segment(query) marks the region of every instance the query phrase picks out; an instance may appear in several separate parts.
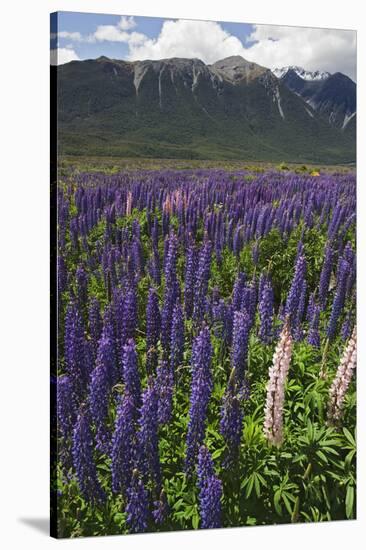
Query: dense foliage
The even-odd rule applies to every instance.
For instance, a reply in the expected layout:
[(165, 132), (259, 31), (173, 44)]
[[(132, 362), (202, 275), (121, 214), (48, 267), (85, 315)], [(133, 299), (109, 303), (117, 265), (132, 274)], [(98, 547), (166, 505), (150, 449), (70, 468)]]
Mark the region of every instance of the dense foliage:
[(356, 408), (355, 378), (356, 346), (355, 319), (356, 289), (355, 221), (356, 188), (354, 174), (301, 175), (289, 172), (264, 172), (206, 170), (128, 172), (110, 175), (99, 173), (75, 173), (58, 182), (58, 308), (57, 423), (57, 451), (52, 490), (57, 492), (58, 534), (62, 537), (343, 519), (355, 517), (355, 430)]

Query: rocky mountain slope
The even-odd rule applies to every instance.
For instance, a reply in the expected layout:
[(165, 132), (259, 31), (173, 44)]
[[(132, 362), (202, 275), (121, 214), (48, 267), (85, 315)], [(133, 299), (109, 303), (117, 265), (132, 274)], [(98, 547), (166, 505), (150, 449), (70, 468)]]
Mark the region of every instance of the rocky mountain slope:
[(59, 152), (69, 154), (144, 156), (179, 158), (235, 159), (333, 163), (353, 162), (355, 158), (355, 132), (344, 132), (339, 126), (330, 124), (322, 112), (298, 91), (292, 90), (287, 81), (288, 74), (279, 79), (268, 69), (235, 55), (208, 66), (199, 59), (178, 58), (129, 62), (101, 57), (95, 60), (75, 61), (50, 69), (57, 72), (58, 94)]
[(297, 67), (291, 67), (279, 70), (275, 69), (273, 73), (279, 76), (281, 81), (292, 91), (302, 97), (312, 109), (313, 109), (329, 124), (333, 126), (347, 131), (351, 130), (355, 123), (356, 105), (356, 84), (347, 76), (339, 72), (333, 74), (325, 73), (309, 73)]

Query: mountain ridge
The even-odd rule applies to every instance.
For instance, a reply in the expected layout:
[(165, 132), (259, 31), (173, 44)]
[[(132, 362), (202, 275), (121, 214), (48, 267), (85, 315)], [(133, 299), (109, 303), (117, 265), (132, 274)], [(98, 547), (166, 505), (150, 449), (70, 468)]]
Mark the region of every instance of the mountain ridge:
[(231, 158), (277, 160), (347, 162), (354, 161), (354, 140), (351, 133), (344, 134), (337, 128), (333, 128), (309, 105), (268, 69), (238, 56), (232, 56), (208, 65), (198, 58), (175, 58), (135, 61), (115, 60), (102, 56), (95, 60), (73, 61), (52, 69), (57, 71), (59, 99), (59, 130), (60, 150), (66, 154), (88, 154), (92, 151), (102, 155), (175, 156), (182, 158)]
[(323, 78), (310, 79), (303, 78), (297, 67), (289, 67), (279, 78), (289, 89), (303, 98), (306, 103), (310, 106), (330, 125), (345, 130), (348, 126), (350, 121), (355, 119), (356, 109), (356, 85), (352, 79), (340, 72), (332, 73), (323, 73)]
[(311, 71), (305, 69), (297, 65), (291, 65), (280, 68), (275, 68), (271, 71), (279, 78), (285, 76), (288, 71), (292, 71), (296, 73), (299, 77), (305, 80), (323, 80), (329, 77), (331, 73), (327, 71), (323, 71), (319, 70)]

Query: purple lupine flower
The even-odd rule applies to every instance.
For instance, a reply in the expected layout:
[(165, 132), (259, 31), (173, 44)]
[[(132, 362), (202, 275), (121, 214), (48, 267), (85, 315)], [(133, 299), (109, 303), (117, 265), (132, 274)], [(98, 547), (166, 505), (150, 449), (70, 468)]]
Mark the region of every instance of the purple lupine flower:
[(356, 279), (356, 256), (354, 251), (353, 251), (351, 243), (347, 242), (342, 255), (344, 259), (348, 262), (350, 267), (349, 274), (347, 278), (346, 291), (346, 297), (351, 294), (352, 289)]
[(158, 246), (159, 236), (159, 222), (157, 217), (155, 215), (153, 222), (153, 224), (151, 230), (151, 237), (153, 245), (157, 247)]
[(62, 444), (59, 448), (60, 461), (65, 471), (69, 470), (72, 464), (71, 447), (71, 441), (73, 430), (77, 415), (77, 411), (74, 399), (74, 394), (71, 377), (68, 375), (64, 375), (57, 378), (56, 387), (57, 385), (57, 427), (60, 434), (63, 439)]
[(235, 370), (237, 380), (240, 386), (244, 380), (247, 363), (248, 350), (250, 326), (250, 319), (247, 312), (236, 311), (234, 314), (233, 331), (233, 337), (231, 355), (231, 362), (232, 366)]
[(205, 300), (207, 292), (210, 275), (211, 261), (211, 255), (212, 247), (210, 242), (207, 241), (203, 243), (199, 256), (197, 271), (197, 275), (195, 283), (195, 294), (193, 310), (193, 318), (198, 326), (203, 320), (205, 305)]
[(293, 327), (294, 337), (296, 341), (301, 341), (304, 335), (302, 327), (302, 323), (304, 315), (306, 303), (307, 283), (305, 278), (303, 281), (300, 295), (297, 309), (295, 318), (293, 323)]
[(157, 370), (156, 381), (156, 385), (158, 393), (158, 420), (160, 425), (164, 425), (170, 421), (172, 414), (172, 403), (174, 384), (174, 378), (173, 371), (167, 360), (161, 360)]
[(163, 263), (163, 268), (165, 276), (166, 276), (166, 266), (168, 261), (169, 253), (170, 241), (170, 237), (168, 236), (166, 236), (164, 240), (164, 244)]
[(177, 302), (174, 307), (172, 320), (171, 333), (171, 342), (170, 346), (171, 360), (171, 364), (172, 372), (176, 373), (177, 368), (182, 365), (183, 361), (184, 339), (184, 321), (183, 314), (181, 306), (179, 302)]
[(109, 452), (110, 435), (107, 426), (108, 419), (109, 401), (111, 385), (110, 375), (108, 371), (109, 360), (108, 353), (110, 339), (102, 337), (99, 344), (97, 360), (96, 366), (91, 375), (89, 394), (90, 411), (96, 428), (96, 446), (99, 451), (106, 454)]
[(262, 284), (261, 293), (259, 299), (259, 303), (258, 307), (259, 311), (260, 323), (259, 336), (262, 342), (267, 343), (271, 343), (273, 336), (273, 323), (274, 301), (274, 295), (272, 286), (270, 281), (267, 276)]
[(285, 316), (289, 318), (291, 325), (296, 323), (295, 321), (303, 289), (304, 282), (306, 274), (306, 260), (302, 252), (301, 246), (298, 250), (298, 255), (295, 267), (295, 271), (289, 292), (287, 298), (285, 308)]
[(242, 301), (244, 288), (246, 280), (245, 274), (243, 272), (239, 272), (236, 278), (233, 289), (232, 299), (232, 303), (234, 310), (235, 311), (236, 311), (240, 310)]
[(320, 348), (320, 341), (319, 326), (320, 306), (316, 304), (314, 304), (313, 309), (313, 315), (310, 324), (308, 337), (307, 339), (308, 343), (317, 348)]
[(136, 292), (133, 287), (129, 287), (126, 292), (124, 299), (123, 308), (123, 316), (122, 325), (123, 323), (121, 340), (122, 346), (127, 340), (135, 338), (135, 333), (137, 326), (137, 303)]
[(248, 314), (249, 318), (250, 327), (252, 327), (254, 323), (255, 319), (255, 315), (257, 302), (257, 288), (255, 279), (253, 279), (250, 283), (246, 284), (243, 290), (243, 293), (241, 305), (241, 311), (245, 311)]
[(220, 432), (224, 439), (227, 447), (227, 453), (223, 463), (224, 468), (232, 465), (238, 458), (243, 422), (243, 413), (240, 404), (240, 398), (235, 380), (235, 371), (234, 368), (229, 380), (227, 388), (223, 397), (221, 409)]
[(223, 491), (221, 480), (215, 475), (212, 458), (206, 446), (202, 445), (199, 450), (198, 457), (198, 465), (197, 469), (199, 494), (199, 507), (201, 522), (201, 528), (217, 528), (221, 527), (221, 502)]
[(126, 343), (123, 348), (122, 365), (123, 375), (123, 379), (126, 390), (132, 397), (136, 406), (140, 406), (139, 405), (141, 398), (141, 388), (140, 377), (138, 367), (138, 363), (134, 340), (130, 339)]
[(235, 230), (233, 238), (233, 251), (237, 257), (239, 254), (241, 250), (243, 245), (243, 241), (242, 232), (243, 226), (239, 225)]
[(225, 304), (225, 300), (220, 299), (218, 303), (213, 305), (212, 312), (213, 320), (215, 324), (215, 328), (214, 332), (215, 336), (222, 339), (226, 346), (230, 346), (232, 340), (233, 318), (233, 308), (232, 304)]
[(119, 365), (121, 363), (123, 346), (125, 342), (125, 331), (124, 308), (125, 292), (120, 288), (114, 289), (112, 304), (107, 307), (104, 314), (104, 326), (108, 322), (111, 334), (110, 335), (115, 343)]
[(352, 264), (355, 255), (353, 249), (352, 250), (352, 245), (350, 241), (348, 241), (345, 246), (342, 254), (343, 258), (347, 260), (349, 264)]
[(352, 310), (350, 309), (346, 316), (346, 317), (342, 325), (341, 332), (341, 336), (344, 341), (348, 340), (350, 338), (352, 329), (352, 319), (353, 315), (352, 314)]
[(118, 371), (117, 359), (114, 338), (114, 330), (110, 314), (105, 313), (102, 335), (98, 342), (97, 356), (96, 359), (96, 365), (103, 365), (106, 371), (109, 383), (111, 387), (117, 383), (120, 379), (120, 375)]
[(315, 290), (314, 292), (310, 294), (306, 314), (306, 321), (309, 323), (311, 323), (312, 318), (313, 319), (315, 304), (316, 306), (315, 294)]
[(160, 257), (159, 252), (157, 246), (153, 245), (153, 250), (148, 264), (148, 268), (150, 275), (157, 286), (160, 286), (161, 282), (161, 278)]
[(171, 232), (170, 237), (166, 240), (167, 246), (167, 250), (164, 259), (164, 271), (166, 283), (168, 287), (175, 283), (177, 278), (176, 271), (177, 260), (178, 254), (178, 240), (174, 232)]
[(185, 276), (184, 287), (184, 304), (185, 312), (187, 319), (191, 319), (193, 312), (193, 307), (194, 289), (196, 270), (196, 251), (195, 247), (191, 244), (188, 248), (186, 254)]
[(65, 364), (66, 370), (72, 379), (74, 391), (74, 396), (77, 404), (79, 404), (85, 393), (89, 379), (89, 372), (88, 370), (89, 364), (86, 359), (86, 353), (85, 349), (86, 343), (84, 326), (82, 318), (76, 303), (71, 302), (68, 306), (66, 313), (65, 326), (65, 338), (64, 342), (65, 354)]
[(264, 286), (267, 282), (269, 278), (264, 272), (262, 272), (259, 278), (258, 289), (258, 298), (259, 302), (263, 293)]
[(60, 300), (62, 292), (66, 290), (68, 281), (67, 270), (66, 264), (63, 256), (59, 254), (57, 257), (57, 267), (58, 299)]
[(112, 437), (111, 456), (112, 489), (114, 493), (126, 492), (131, 482), (133, 465), (135, 436), (135, 428), (134, 424), (136, 416), (135, 402), (132, 396), (126, 391), (119, 401), (115, 424), (115, 429)]
[(149, 293), (146, 311), (146, 335), (147, 357), (146, 364), (147, 372), (151, 374), (156, 368), (158, 357), (158, 351), (157, 347), (160, 336), (161, 328), (161, 319), (159, 307), (158, 297), (155, 289), (150, 288)]
[(346, 287), (347, 283), (347, 279), (349, 272), (350, 267), (348, 263), (345, 259), (341, 258), (338, 266), (337, 275), (337, 282), (332, 308), (331, 313), (327, 330), (327, 337), (331, 340), (335, 337), (337, 326), (338, 320), (342, 311), (345, 301)]
[(132, 223), (132, 235), (137, 238), (140, 238), (140, 224), (138, 220), (138, 219), (135, 218)]
[(72, 450), (73, 462), (77, 478), (80, 491), (84, 498), (89, 502), (96, 503), (105, 501), (105, 494), (101, 487), (97, 476), (97, 472), (93, 455), (93, 450), (94, 446), (90, 424), (90, 418), (87, 409), (82, 405), (74, 428)]
[(298, 241), (297, 248), (296, 263), (300, 256), (304, 256), (304, 245), (302, 240), (302, 236), (301, 239)]
[(102, 331), (102, 321), (100, 311), (100, 306), (99, 302), (97, 298), (93, 298), (89, 305), (89, 331), (90, 335), (93, 354), (93, 360), (96, 360), (99, 339), (100, 339)]
[(164, 490), (162, 489), (161, 493), (160, 494), (159, 500), (155, 501), (154, 502), (154, 509), (152, 513), (154, 520), (156, 524), (162, 524), (166, 520), (170, 510)]
[(117, 339), (116, 335), (120, 330), (120, 325), (116, 324), (119, 319), (117, 319), (119, 313), (116, 306), (116, 297), (118, 294), (119, 289), (115, 289), (113, 295), (113, 303), (108, 303), (105, 308), (103, 314), (103, 332), (115, 343)]
[(189, 476), (194, 469), (198, 450), (204, 438), (207, 410), (213, 385), (211, 370), (211, 362), (212, 350), (209, 330), (205, 326), (194, 340), (192, 348), (192, 376), (190, 402), (189, 419), (188, 429), (186, 441), (186, 450), (185, 471)]
[(139, 278), (141, 274), (143, 267), (142, 263), (143, 257), (140, 240), (136, 238), (134, 238), (132, 242), (130, 247), (131, 253), (131, 257), (134, 274), (135, 277)]
[(127, 497), (126, 512), (127, 516), (126, 520), (129, 527), (130, 533), (137, 533), (146, 531), (148, 524), (149, 515), (148, 502), (148, 493), (141, 478), (137, 469), (134, 468), (131, 485), (127, 490)]
[(177, 253), (178, 242), (176, 235), (172, 232), (168, 241), (168, 247), (165, 265), (165, 285), (164, 298), (161, 316), (161, 341), (166, 355), (168, 355), (170, 350), (171, 328), (174, 305), (179, 298), (180, 294), (180, 288), (176, 273)]
[(67, 374), (57, 378), (57, 411), (58, 427), (62, 436), (66, 439), (70, 437), (72, 434), (73, 427), (76, 419), (76, 406), (74, 400), (74, 395), (72, 381), (71, 377)]
[(353, 212), (348, 218), (345, 223), (342, 229), (340, 236), (341, 240), (343, 240), (348, 231), (352, 224), (354, 224), (356, 221), (356, 212)]
[(165, 289), (165, 294), (161, 312), (161, 342), (164, 352), (164, 357), (169, 357), (170, 348), (171, 340), (171, 328), (172, 322), (173, 312), (175, 301), (175, 294), (173, 289)]
[(140, 412), (140, 416), (138, 421), (139, 429), (137, 436), (138, 454), (138, 462), (139, 468), (145, 480), (150, 479), (155, 485), (155, 487), (160, 487), (161, 481), (161, 476), (159, 452), (158, 441), (158, 429), (159, 425), (158, 418), (158, 394), (154, 380), (151, 377), (148, 381), (148, 385), (142, 395), (142, 404)]
[(319, 281), (319, 302), (322, 309), (324, 309), (326, 305), (328, 294), (329, 285), (332, 271), (333, 263), (334, 252), (332, 248), (328, 242), (325, 249), (324, 259)]
[(75, 275), (77, 286), (77, 297), (80, 307), (85, 306), (87, 302), (87, 293), (88, 281), (88, 277), (83, 265), (79, 265), (76, 271)]
[(234, 310), (231, 304), (227, 304), (225, 308), (224, 324), (223, 331), (223, 339), (227, 346), (229, 347), (232, 345), (233, 333), (234, 314)]
[(329, 241), (331, 241), (336, 238), (339, 228), (340, 225), (342, 221), (342, 217), (343, 209), (342, 204), (338, 203), (335, 207), (333, 211), (333, 214), (330, 223), (328, 227), (328, 237)]

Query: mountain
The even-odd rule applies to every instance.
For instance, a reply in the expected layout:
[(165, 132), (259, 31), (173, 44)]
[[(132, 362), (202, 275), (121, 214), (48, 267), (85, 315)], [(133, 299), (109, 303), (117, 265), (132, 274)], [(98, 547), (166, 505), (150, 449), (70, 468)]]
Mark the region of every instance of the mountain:
[(272, 71), (277, 78), (281, 78), (289, 71), (295, 72), (298, 76), (304, 80), (311, 80), (309, 81), (318, 80), (323, 80), (327, 79), (330, 75), (330, 73), (326, 71), (318, 71), (320, 70), (312, 71), (308, 71), (298, 66), (286, 66), (288, 67), (277, 68)]
[[(290, 67), (279, 70), (275, 68), (274, 74), (281, 75), (280, 79), (290, 90), (299, 95), (306, 101), (306, 103), (330, 125), (350, 132), (355, 123), (356, 105), (356, 84), (347, 76), (339, 72), (332, 74), (317, 71), (314, 73), (309, 73), (298, 67)], [(313, 79), (308, 77), (311, 74), (316, 76)]]
[(130, 62), (102, 57), (94, 60), (74, 61), (50, 69), (57, 73), (59, 152), (63, 154), (137, 156), (171, 158), (231, 159), (328, 163), (354, 162), (355, 158), (355, 137), (353, 132), (344, 132), (332, 126), (298, 95), (268, 69), (236, 55), (208, 65), (198, 59), (176, 58)]
[(246, 60), (240, 56), (232, 56), (219, 61), (209, 66), (212, 71), (220, 75), (224, 79), (234, 84), (243, 81), (249, 82), (266, 74), (269, 70), (257, 64)]

